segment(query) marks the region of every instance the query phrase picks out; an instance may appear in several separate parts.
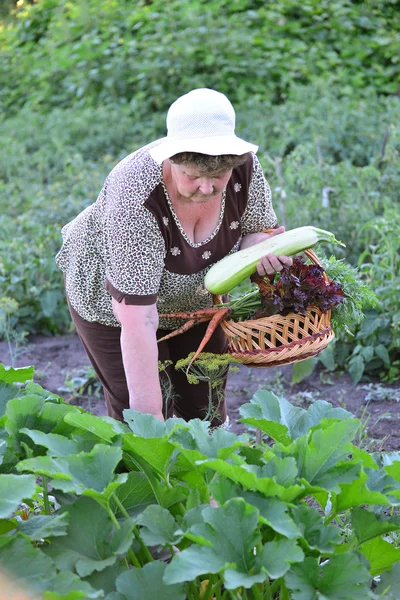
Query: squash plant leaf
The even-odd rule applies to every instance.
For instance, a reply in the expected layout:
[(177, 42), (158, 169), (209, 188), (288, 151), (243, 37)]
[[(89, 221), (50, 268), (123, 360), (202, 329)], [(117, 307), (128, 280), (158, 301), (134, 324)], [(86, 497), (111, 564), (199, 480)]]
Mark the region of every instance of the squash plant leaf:
[(354, 437), (359, 425), (358, 421), (354, 419), (335, 422), (325, 429), (318, 429), (313, 432), (307, 448), (303, 448), (305, 438), (299, 439), (297, 442), (299, 460), (297, 461), (302, 465), (300, 469), (299, 475), (305, 479), (310, 485), (322, 487), (327, 490), (339, 492), (338, 484), (344, 482), (350, 482), (358, 477), (359, 467), (356, 467), (356, 473), (351, 472), (347, 478), (348, 466), (341, 468), (340, 461), (347, 459), (351, 449), (350, 442)]
[(256, 490), (268, 497), (276, 497), (287, 502), (291, 502), (297, 498), (305, 489), (303, 485), (292, 485), (285, 487), (278, 484), (270, 477), (259, 477), (257, 473), (250, 471), (246, 464), (232, 464), (224, 460), (218, 459), (201, 461), (202, 466), (206, 466), (223, 475), (235, 483), (239, 484), (246, 490)]
[(163, 600), (185, 600), (186, 594), (182, 584), (165, 584), (164, 577), (166, 567), (165, 563), (161, 561), (156, 561), (147, 564), (141, 569), (135, 568), (123, 573), (117, 578), (116, 585), (118, 591), (122, 596), (122, 600), (132, 600), (134, 591), (134, 598), (152, 599), (159, 598)]
[(41, 431), (26, 428), (22, 428), (20, 431), (28, 436), (37, 445), (47, 448), (47, 455), (57, 457), (68, 456), (71, 454), (77, 454), (83, 450), (82, 445), (77, 441), (72, 440), (62, 435), (50, 433), (45, 433)]
[(7, 518), (11, 516), (13, 512), (17, 509), (20, 503), (26, 498), (31, 498), (36, 490), (36, 478), (32, 475), (0, 474), (0, 518)]
[(103, 420), (103, 419), (93, 415), (87, 413), (83, 414), (69, 414), (65, 416), (65, 422), (77, 428), (91, 433), (105, 442), (110, 443), (118, 434), (116, 433), (112, 424)]
[(260, 514), (259, 518), (260, 522), (265, 524), (278, 533), (287, 538), (291, 539), (300, 537), (301, 533), (294, 521), (288, 513), (289, 508), (287, 504), (275, 498), (266, 498), (256, 492), (246, 491), (235, 495), (241, 495), (245, 501), (258, 509)]
[(165, 439), (163, 438), (144, 438), (138, 437), (133, 434), (127, 434), (123, 436), (123, 449), (132, 455), (133, 459), (142, 463), (143, 461), (155, 470), (162, 475), (166, 475), (168, 465), (174, 452), (176, 452), (174, 445)]
[(367, 570), (359, 561), (355, 554), (346, 553), (345, 555), (338, 555), (331, 557), (327, 563), (322, 567), (318, 564), (318, 560), (310, 557), (305, 559), (302, 563), (293, 565), (289, 572), (285, 576), (285, 584), (292, 593), (290, 597), (294, 600), (365, 600), (372, 597), (369, 587), (370, 576)]
[[(115, 495), (122, 504), (130, 516), (133, 517), (140, 513), (147, 506), (156, 502), (156, 498), (152, 487), (145, 474), (141, 472), (134, 471), (129, 473), (126, 481), (119, 486), (115, 493)], [(115, 506), (115, 513), (118, 514), (119, 507)]]
[(19, 397), (23, 395), (23, 391), (12, 385), (4, 382), (0, 380), (0, 418), (4, 416), (6, 409), (7, 403), (11, 400)]
[(384, 600), (400, 600), (400, 561), (399, 563), (394, 564), (391, 570), (382, 574), (379, 582), (376, 587), (375, 591), (380, 599), (385, 591), (386, 591), (385, 595), (383, 596)]
[(40, 541), (41, 539), (45, 539), (52, 536), (56, 537), (66, 535), (68, 526), (69, 518), (68, 513), (60, 514), (56, 514), (51, 516), (43, 515), (32, 516), (26, 521), (22, 520), (17, 523), (17, 530), (23, 535), (34, 541)]
[(390, 506), (391, 504), (390, 500), (386, 497), (384, 490), (371, 490), (368, 484), (369, 477), (366, 471), (362, 469), (357, 479), (350, 483), (339, 484), (340, 492), (337, 494), (333, 494), (332, 501), (332, 508), (336, 514), (353, 507), (369, 504), (376, 505), (385, 505)]
[(32, 380), (34, 375), (34, 368), (33, 366), (17, 368), (10, 367), (6, 367), (0, 362), (0, 381), (11, 384), (16, 382), (23, 383), (29, 380)]
[(389, 570), (396, 562), (400, 561), (400, 549), (393, 546), (390, 542), (386, 541), (380, 537), (375, 537), (375, 538), (363, 544), (358, 550), (366, 557), (369, 562), (369, 569), (372, 576), (374, 577), (385, 571)]
[(261, 390), (256, 393), (248, 404), (243, 405), (240, 409), (240, 413), (245, 418), (240, 421), (257, 427), (267, 433), (272, 439), (285, 445), (298, 438), (307, 434), (310, 428), (320, 424), (323, 419), (335, 419), (339, 420), (351, 418), (352, 414), (340, 408), (334, 408), (328, 403), (324, 401), (317, 401), (306, 410), (300, 407), (296, 407), (289, 403), (285, 398), (277, 396), (273, 393), (265, 390)]
[(392, 531), (400, 531), (400, 517), (389, 518), (379, 515), (360, 507), (355, 507), (352, 512), (351, 519), (352, 527), (360, 545), (376, 537)]
[(296, 563), (301, 563), (304, 559), (304, 553), (294, 540), (286, 540), (283, 539), (275, 541), (269, 542), (263, 545), (262, 551), (256, 560), (256, 565), (258, 569), (264, 568), (270, 578), (275, 579), (283, 576), (289, 569), (291, 564)]
[(96, 590), (88, 583), (81, 580), (76, 574), (69, 572), (61, 572), (53, 579), (48, 589), (43, 596), (43, 600), (71, 600), (104, 598), (104, 593), (100, 590)]
[(171, 545), (179, 543), (182, 538), (182, 532), (174, 518), (168, 510), (157, 505), (153, 505), (146, 508), (135, 521), (142, 526), (140, 532), (142, 538), (146, 545), (155, 545), (159, 544), (164, 545), (169, 544)]
[(324, 554), (329, 554), (335, 552), (335, 547), (340, 541), (340, 533), (337, 527), (330, 525), (325, 525), (317, 511), (310, 507), (306, 506), (296, 506), (291, 511), (294, 521), (301, 534), (303, 541), (311, 550), (317, 550)]
[(127, 424), (132, 432), (137, 435), (144, 438), (154, 438), (163, 437), (166, 433), (166, 423), (149, 414), (142, 413), (139, 411), (131, 409), (124, 409), (123, 414), (124, 420)]
[(107, 488), (114, 476), (114, 471), (122, 457), (122, 450), (117, 447), (107, 446), (103, 444), (97, 444), (90, 453), (81, 453), (61, 458), (54, 458), (47, 456), (41, 456), (21, 461), (17, 466), (18, 471), (27, 471), (47, 476), (52, 478), (52, 486), (57, 489), (66, 492), (84, 493), (88, 489), (101, 493)]
[(205, 422), (198, 419), (195, 419), (189, 422), (189, 431), (193, 437), (196, 449), (204, 456), (210, 458), (219, 458), (226, 459), (238, 447), (242, 445), (242, 441), (234, 433), (229, 432), (222, 428), (219, 428), (210, 434), (209, 428), (205, 426)]
[(259, 541), (260, 536), (257, 530), (259, 512), (255, 508), (246, 503), (243, 499), (237, 498), (228, 501), (223, 507), (214, 508), (208, 507), (203, 509), (201, 513), (203, 522), (192, 525), (188, 531), (195, 537), (197, 536), (211, 545), (194, 545), (174, 556), (166, 571), (164, 580), (168, 583), (177, 583), (185, 581), (190, 581), (200, 575), (211, 573), (217, 573), (223, 569), (230, 567), (240, 572), (249, 574), (250, 570), (254, 565), (254, 557), (253, 550)]
[(39, 593), (51, 588), (51, 584), (56, 574), (55, 566), (53, 560), (39, 549), (34, 547), (28, 539), (18, 536), (8, 543), (0, 547), (0, 564), (5, 571), (12, 573), (14, 583), (23, 587), (25, 582), (29, 585), (30, 590)]
[(126, 566), (125, 561), (117, 561), (114, 565), (107, 567), (100, 571), (95, 571), (88, 576), (82, 579), (90, 584), (94, 588), (101, 591), (105, 594), (113, 593), (117, 594), (115, 584), (116, 580), (120, 574), (126, 570)]
[(53, 539), (51, 544), (43, 550), (53, 558), (58, 568), (62, 571), (75, 571), (82, 577), (89, 575), (95, 571), (99, 571), (114, 564), (119, 556), (125, 556), (132, 542), (133, 536), (131, 523), (127, 521), (122, 524), (119, 530), (114, 529), (107, 511), (91, 498), (81, 497), (72, 504), (65, 505), (60, 509), (60, 513), (69, 513), (69, 525), (67, 535)]

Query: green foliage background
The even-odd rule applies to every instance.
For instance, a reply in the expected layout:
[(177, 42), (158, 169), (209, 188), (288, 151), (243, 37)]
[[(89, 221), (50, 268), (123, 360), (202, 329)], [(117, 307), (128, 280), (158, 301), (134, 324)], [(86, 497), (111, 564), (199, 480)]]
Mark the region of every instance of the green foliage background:
[[(364, 374), (380, 374), (391, 380), (399, 377), (400, 365), (398, 334), (400, 313), (399, 252), (400, 238), (398, 213), (400, 181), (399, 156), (400, 141), (399, 98), (400, 21), (397, 1), (308, 0), (301, 4), (293, 0), (270, 2), (255, 0), (206, 1), (200, 0), (141, 1), (133, 3), (125, 0), (34, 0), (4, 4), (0, 24), (0, 111), (1, 115), (0, 178), (0, 334), (6, 337), (22, 331), (55, 333), (67, 330), (70, 324), (60, 275), (53, 260), (60, 245), (60, 227), (94, 201), (108, 171), (125, 155), (165, 133), (165, 111), (174, 98), (197, 86), (213, 87), (227, 94), (235, 105), (239, 134), (260, 145), (259, 156), (274, 193), (274, 202), (280, 221), (290, 228), (310, 223), (331, 230), (348, 245), (345, 254), (334, 253), (359, 267), (381, 300), (352, 340), (339, 340), (336, 363), (350, 367), (355, 382)], [(18, 305), (7, 303), (4, 298), (14, 299)]]

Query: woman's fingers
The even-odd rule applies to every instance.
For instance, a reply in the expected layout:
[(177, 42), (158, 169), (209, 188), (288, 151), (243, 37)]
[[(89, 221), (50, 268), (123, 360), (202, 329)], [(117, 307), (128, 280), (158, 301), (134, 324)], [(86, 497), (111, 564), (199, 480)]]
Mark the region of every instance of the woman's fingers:
[(272, 237), (279, 234), (283, 233), (285, 231), (285, 227), (283, 226), (279, 226), (278, 228), (274, 229), (269, 233), (270, 237)]
[(281, 256), (277, 257), (272, 254), (268, 254), (260, 260), (257, 266), (257, 271), (260, 276), (268, 275), (272, 275), (276, 272), (280, 272), (284, 267), (288, 267), (292, 265), (292, 258), (288, 256)]

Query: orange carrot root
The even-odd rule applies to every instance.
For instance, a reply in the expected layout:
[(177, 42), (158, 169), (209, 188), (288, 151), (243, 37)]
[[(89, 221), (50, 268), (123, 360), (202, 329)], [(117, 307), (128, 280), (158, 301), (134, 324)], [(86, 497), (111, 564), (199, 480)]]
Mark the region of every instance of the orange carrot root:
[(192, 319), (188, 321), (180, 327), (161, 338), (157, 341), (158, 343), (162, 341), (164, 341), (173, 337), (181, 334), (188, 330), (192, 327), (199, 323), (205, 322), (209, 319), (207, 318), (202, 318), (198, 319)]
[(219, 323), (231, 313), (231, 308), (227, 307), (223, 309), (218, 309), (218, 312), (215, 313), (208, 326), (204, 336), (197, 350), (193, 356), (186, 370), (186, 374), (188, 374), (190, 367), (195, 360), (201, 352), (209, 340), (216, 329)]

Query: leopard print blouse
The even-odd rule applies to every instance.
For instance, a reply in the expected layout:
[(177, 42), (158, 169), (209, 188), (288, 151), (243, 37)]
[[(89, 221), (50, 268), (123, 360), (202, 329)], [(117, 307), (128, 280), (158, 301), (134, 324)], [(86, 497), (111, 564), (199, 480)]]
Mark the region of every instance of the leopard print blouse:
[[(149, 305), (156, 302), (159, 313), (196, 310), (212, 306), (212, 295), (204, 288), (204, 277), (209, 268), (221, 258), (238, 250), (243, 236), (276, 225), (277, 220), (271, 202), (271, 193), (257, 157), (252, 153), (244, 165), (234, 169), (224, 192), (219, 221), (214, 231), (203, 242), (193, 243), (185, 233), (174, 210), (162, 178), (162, 168), (148, 155), (152, 144), (142, 148), (125, 158), (110, 172), (96, 201), (62, 229), (63, 245), (56, 257), (56, 262), (65, 275), (66, 291), (72, 306), (84, 320), (119, 327), (112, 309), (112, 297), (130, 304)], [(171, 330), (182, 323), (177, 320), (162, 318), (158, 327)]]

